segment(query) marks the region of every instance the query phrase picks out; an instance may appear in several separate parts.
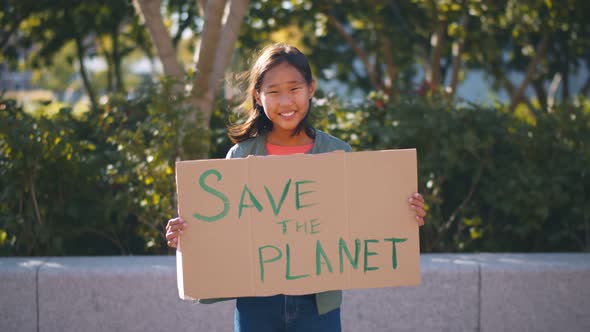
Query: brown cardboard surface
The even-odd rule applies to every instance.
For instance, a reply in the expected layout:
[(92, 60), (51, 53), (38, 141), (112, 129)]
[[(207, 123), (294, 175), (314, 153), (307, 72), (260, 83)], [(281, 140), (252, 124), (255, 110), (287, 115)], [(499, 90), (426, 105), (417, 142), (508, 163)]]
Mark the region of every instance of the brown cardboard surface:
[(348, 153), (302, 154), (286, 156), (253, 156), (237, 159), (185, 161), (176, 163), (176, 173), (179, 214), (189, 225), (180, 238), (177, 253), (177, 272), (180, 297), (185, 299), (273, 295), (278, 294), (306, 294), (330, 290), (415, 285), (420, 283), (418, 226), (406, 199), (417, 190), (417, 173), (416, 150), (408, 149)]

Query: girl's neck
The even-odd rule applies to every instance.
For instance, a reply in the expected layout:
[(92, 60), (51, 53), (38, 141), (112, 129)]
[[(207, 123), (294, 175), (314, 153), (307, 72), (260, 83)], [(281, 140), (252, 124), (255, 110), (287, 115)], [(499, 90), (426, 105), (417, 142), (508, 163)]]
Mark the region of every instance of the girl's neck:
[(308, 136), (305, 132), (305, 130), (301, 130), (298, 135), (293, 136), (291, 131), (278, 131), (273, 128), (267, 135), (266, 142), (274, 145), (285, 146), (299, 146), (308, 144), (313, 143), (313, 139)]

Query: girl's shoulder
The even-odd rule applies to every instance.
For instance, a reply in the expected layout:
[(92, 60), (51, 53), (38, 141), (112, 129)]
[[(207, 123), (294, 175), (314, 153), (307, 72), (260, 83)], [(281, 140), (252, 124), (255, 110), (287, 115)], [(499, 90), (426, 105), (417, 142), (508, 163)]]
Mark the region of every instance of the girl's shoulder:
[[(232, 146), (229, 150), (226, 156), (226, 159), (237, 158), (243, 158), (249, 155), (266, 155), (267, 153), (265, 143), (265, 136), (261, 135), (247, 139)], [(342, 150), (350, 153), (352, 150), (351, 146), (342, 140), (315, 128), (315, 141), (311, 153), (321, 153)]]
[(257, 146), (259, 146), (258, 141), (260, 141), (261, 137), (253, 137), (244, 141), (234, 144), (229, 150), (226, 156), (226, 159), (247, 157), (249, 155), (254, 155), (258, 154), (257, 151)]
[(353, 150), (349, 144), (342, 140), (322, 131), (315, 129), (316, 135), (315, 139), (317, 143), (314, 146), (315, 153), (327, 152), (339, 150), (343, 150), (347, 152), (351, 152)]

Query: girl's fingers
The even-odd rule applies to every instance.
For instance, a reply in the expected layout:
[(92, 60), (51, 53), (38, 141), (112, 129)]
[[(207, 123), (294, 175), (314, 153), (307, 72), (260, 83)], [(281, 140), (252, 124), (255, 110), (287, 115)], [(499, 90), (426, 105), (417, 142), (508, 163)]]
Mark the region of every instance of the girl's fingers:
[(425, 222), (423, 218), (424, 217), (416, 216), (416, 220), (417, 220), (419, 226), (423, 226)]
[(410, 208), (416, 211), (416, 215), (421, 217), (425, 217), (426, 216), (426, 212), (423, 207), (423, 205), (420, 205), (410, 204)]
[(178, 217), (169, 219), (165, 228), (166, 232), (165, 237), (167, 241), (167, 245), (172, 248), (176, 248), (178, 241), (179, 236), (182, 232), (188, 225), (182, 218)]
[(173, 231), (184, 230), (187, 225), (188, 224), (176, 224), (171, 226), (170, 226), (166, 228), (168, 232), (169, 231)]
[(416, 206), (422, 208), (424, 207), (424, 203), (425, 202), (414, 199), (409, 199), (409, 203), (414, 206)]
[(167, 232), (172, 231), (181, 230), (188, 226), (188, 225), (183, 219), (179, 218), (169, 219), (165, 228)]
[(425, 217), (426, 216), (426, 212), (423, 208), (418, 206), (412, 205), (412, 208), (416, 211), (416, 215), (421, 217)]
[(169, 220), (168, 221), (167, 225), (170, 226), (174, 225), (183, 224), (185, 223), (185, 221), (179, 217), (178, 218), (174, 218)]
[(426, 217), (426, 212), (423, 208), (415, 206), (416, 205), (411, 205), (411, 208), (414, 209), (415, 213), (416, 213), (415, 217), (419, 225), (419, 226), (423, 226), (425, 222), (424, 219), (425, 215)]
[(423, 226), (425, 222), (424, 218), (427, 214), (424, 208), (424, 200), (423, 196), (419, 193), (413, 193), (411, 197), (407, 199), (410, 204), (410, 208), (412, 208), (415, 212), (416, 213), (415, 217), (419, 226)]
[(424, 204), (424, 200), (421, 194), (417, 193), (414, 193), (410, 198), (409, 196), (408, 201), (412, 204), (417, 205), (422, 207)]
[(172, 240), (177, 238), (181, 233), (180, 231), (171, 231), (166, 233), (166, 239), (168, 240)]
[(419, 193), (414, 193), (408, 200), (410, 204), (410, 207), (415, 211), (416, 215), (415, 217), (419, 225), (419, 226), (423, 226), (425, 222), (424, 218), (427, 214), (424, 208), (424, 200), (423, 196)]

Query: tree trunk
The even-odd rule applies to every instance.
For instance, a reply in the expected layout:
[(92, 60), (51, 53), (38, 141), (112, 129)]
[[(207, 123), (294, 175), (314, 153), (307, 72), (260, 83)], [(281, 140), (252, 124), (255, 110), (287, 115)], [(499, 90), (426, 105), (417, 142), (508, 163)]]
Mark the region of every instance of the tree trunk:
[(569, 92), (570, 88), (569, 81), (569, 73), (567, 69), (567, 65), (566, 68), (562, 73), (562, 91), (561, 89), (562, 95), (562, 103), (567, 103), (569, 100)]
[[(195, 53), (196, 73), (193, 83), (193, 87), (191, 99), (191, 103), (195, 104), (198, 108), (197, 112), (201, 112), (202, 120), (207, 123), (210, 119), (215, 96), (209, 86), (217, 55), (218, 47), (222, 30), (222, 16), (226, 5), (226, 1), (207, 1), (205, 7), (205, 15), (203, 29), (199, 45)], [(197, 117), (196, 113), (189, 115), (189, 121), (195, 121)]]
[(367, 72), (370, 81), (375, 89), (384, 91), (386, 89), (380, 81), (379, 81), (366, 53), (350, 35), (345, 29), (342, 24), (338, 21), (336, 17), (328, 13), (325, 13), (328, 19), (328, 21), (347, 42), (351, 47), (354, 52), (359, 58), (363, 63)]
[(113, 47), (112, 52), (112, 56), (114, 67), (115, 91), (119, 92), (123, 92), (125, 90), (123, 81), (122, 76), (121, 67), (122, 57), (120, 51), (120, 47), (118, 35), (119, 26), (113, 28), (113, 30), (111, 33), (112, 43)]
[[(212, 74), (209, 80), (209, 89), (214, 97), (217, 93), (217, 90), (225, 73), (226, 69), (230, 64), (235, 44), (239, 35), (240, 28), (242, 24), (249, 5), (249, 0), (232, 0), (230, 4), (229, 13), (225, 19), (221, 35), (222, 36), (220, 41)], [(211, 114), (211, 110), (209, 107), (205, 107), (204, 114)]]
[(444, 33), (445, 25), (444, 23), (439, 21), (436, 26), (430, 41), (432, 49), (431, 54), (431, 67), (430, 78), (431, 90), (436, 91), (441, 83), (441, 69), (440, 65)]
[[(190, 98), (191, 104), (198, 106), (198, 110), (201, 114), (201, 119), (205, 124), (209, 124), (215, 103), (215, 98), (226, 69), (230, 63), (236, 41), (238, 37), (241, 25), (248, 8), (249, 0), (231, 0), (227, 5), (224, 17), (218, 16), (219, 21), (222, 27), (220, 31), (212, 31), (213, 27), (209, 30), (209, 34), (206, 38), (204, 29), (198, 55), (196, 53), (197, 61), (197, 73), (194, 83), (193, 93)], [(190, 116), (189, 121), (195, 121), (197, 113), (194, 113)], [(216, 25), (215, 22), (210, 20), (210, 25)], [(214, 15), (206, 14), (211, 19)], [(206, 7), (206, 12), (211, 7)], [(211, 10), (217, 10), (216, 7)], [(207, 61), (205, 57), (209, 58)]]
[(535, 54), (528, 67), (523, 81), (519, 87), (516, 91), (512, 98), (510, 110), (513, 111), (516, 107), (522, 100), (527, 87), (533, 78), (535, 74), (537, 66), (541, 59), (544, 55), (546, 50), (549, 43), (549, 34), (546, 32), (540, 42), (537, 46)]
[(83, 81), (83, 84), (87, 93), (93, 110), (98, 108), (98, 104), (96, 99), (96, 95), (92, 87), (85, 68), (84, 59), (85, 53), (82, 41), (79, 36), (76, 36), (75, 41), (77, 53), (77, 56), (79, 64), (79, 70), (81, 77)]
[(463, 40), (453, 42), (452, 49), (452, 56), (451, 79), (450, 83), (445, 90), (447, 96), (452, 97), (456, 94), (457, 87), (459, 82), (459, 77), (461, 65), (461, 56), (463, 45)]
[(160, 10), (161, 4), (161, 0), (133, 0), (134, 7), (143, 22), (147, 27), (152, 40), (163, 68), (164, 74), (180, 82), (183, 82), (184, 71), (176, 56), (176, 52), (173, 46), (171, 37), (163, 21)]
[(205, 16), (205, 9), (207, 1), (208, 0), (197, 0), (197, 4), (200, 15), (203, 17)]
[(106, 51), (105, 50), (104, 55), (104, 56), (107, 62), (107, 89), (108, 93), (110, 93), (114, 92), (114, 86), (113, 82), (114, 78), (113, 71), (114, 73), (113, 66), (111, 55)]
[(21, 23), (24, 19), (24, 17), (19, 17), (14, 21), (12, 26), (9, 28), (7, 30), (3, 35), (1, 40), (0, 41), (0, 53), (2, 53), (7, 45), (9, 44), (10, 38), (14, 35)]
[(547, 110), (548, 112), (552, 112), (555, 104), (556, 94), (562, 79), (562, 77), (560, 73), (556, 73), (553, 78), (549, 88), (549, 92), (547, 98)]
[(540, 104), (542, 109), (547, 109), (547, 104), (548, 98), (544, 88), (543, 83), (544, 80), (542, 78), (538, 78), (532, 81), (532, 85), (535, 91), (538, 100)]
[[(454, 41), (452, 45), (452, 57), (451, 77), (451, 81), (449, 85), (446, 90), (446, 92), (449, 97), (453, 97), (456, 93), (457, 88), (459, 81), (459, 76), (462, 62), (461, 57), (463, 50), (464, 40), (463, 36), (459, 36), (458, 40)], [(468, 13), (463, 13), (460, 22), (462, 29), (466, 34), (467, 22)]]
[(397, 75), (396, 71), (396, 67), (393, 60), (393, 55), (391, 51), (391, 44), (386, 36), (382, 36), (382, 51), (384, 59), (384, 62), (386, 66), (386, 70), (387, 76), (389, 80), (389, 85), (386, 84), (388, 94), (396, 97), (399, 93), (399, 88), (396, 83)]
[(113, 92), (113, 86), (114, 88), (113, 79), (114, 81), (113, 74), (114, 70), (113, 67), (112, 55), (108, 50), (107, 46), (105, 44), (103, 36), (96, 39), (97, 48), (102, 51), (101, 52), (107, 63), (107, 68), (106, 72), (107, 76), (107, 92), (109, 93)]
[[(203, 123), (197, 127), (208, 128), (214, 105), (215, 97), (220, 81), (230, 61), (243, 19), (249, 4), (249, 0), (210, 1), (198, 0), (199, 12), (204, 12), (204, 24), (195, 56), (196, 67), (192, 93), (188, 100), (195, 111), (185, 120), (192, 125), (197, 119), (197, 114), (203, 115), (198, 119)], [(177, 59), (171, 36), (164, 26), (160, 12), (160, 0), (134, 0), (134, 4), (138, 13), (142, 18), (146, 25), (163, 66), (165, 74), (182, 81), (183, 75), (182, 67)], [(179, 155), (185, 154), (182, 144), (190, 133), (179, 132)]]
[(226, 3), (226, 1), (208, 1), (206, 4), (203, 30), (201, 34), (199, 47), (195, 55), (195, 61), (197, 70), (194, 88), (196, 94), (200, 94), (208, 89), (209, 79), (211, 75), (216, 58), (220, 38), (222, 29), (222, 17)]
[(586, 80), (581, 89), (579, 94), (583, 96), (586, 96), (590, 90), (590, 75)]
[[(512, 100), (513, 97), (516, 93), (516, 88), (509, 79), (508, 80), (505, 73), (499, 73), (497, 69), (496, 72), (500, 74), (496, 75), (498, 76), (500, 81), (509, 95)], [(522, 100), (528, 107), (533, 113), (532, 113), (536, 118), (536, 115), (534, 111), (535, 109), (532, 104), (531, 101), (523, 96)]]

